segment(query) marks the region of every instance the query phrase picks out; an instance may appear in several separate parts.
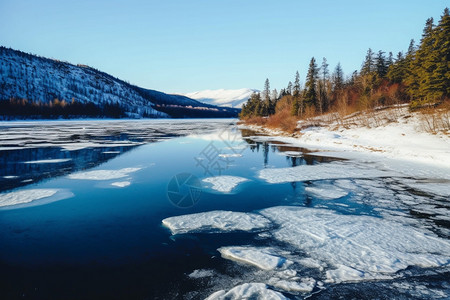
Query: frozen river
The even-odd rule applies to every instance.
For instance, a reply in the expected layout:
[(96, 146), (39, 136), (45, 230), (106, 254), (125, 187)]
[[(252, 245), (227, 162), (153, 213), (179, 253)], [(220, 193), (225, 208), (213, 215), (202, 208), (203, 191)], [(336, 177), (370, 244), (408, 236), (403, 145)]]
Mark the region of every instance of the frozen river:
[(324, 149), (307, 149), (236, 127), (235, 120), (155, 120), (135, 121), (104, 121), (1, 122), (0, 128), (0, 299), (82, 299), (86, 298), (137, 299), (264, 299), (342, 299), (448, 299), (450, 295), (450, 181), (448, 169), (384, 159), (365, 154), (331, 152)]

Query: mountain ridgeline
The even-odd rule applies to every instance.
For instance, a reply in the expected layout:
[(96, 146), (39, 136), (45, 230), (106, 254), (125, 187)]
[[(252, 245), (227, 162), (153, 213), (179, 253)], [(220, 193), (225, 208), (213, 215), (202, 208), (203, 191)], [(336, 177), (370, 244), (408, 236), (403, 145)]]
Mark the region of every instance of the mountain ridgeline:
[(234, 108), (220, 107), (203, 103), (182, 95), (173, 95), (138, 87), (100, 71), (85, 65), (75, 65), (57, 60), (40, 57), (0, 46), (0, 119), (9, 119), (67, 118), (93, 117), (122, 118), (209, 118), (236, 117), (240, 110)]

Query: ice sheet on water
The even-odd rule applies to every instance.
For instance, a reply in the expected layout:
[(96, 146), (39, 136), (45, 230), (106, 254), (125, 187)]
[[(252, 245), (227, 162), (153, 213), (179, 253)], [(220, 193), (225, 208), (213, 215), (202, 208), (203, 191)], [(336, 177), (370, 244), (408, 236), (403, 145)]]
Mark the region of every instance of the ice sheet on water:
[(162, 221), (162, 224), (171, 230), (172, 234), (180, 234), (194, 232), (210, 232), (251, 231), (265, 229), (270, 227), (271, 223), (268, 219), (258, 214), (227, 211), (212, 211), (207, 212), (171, 217), (167, 218)]
[(275, 207), (262, 210), (260, 213), (281, 227), (274, 232), (274, 237), (281, 241), (289, 243), (308, 253), (312, 259), (328, 263), (336, 268), (327, 272), (327, 281), (334, 282), (362, 280), (379, 278), (383, 279), (392, 274), (409, 266), (430, 267), (439, 267), (450, 263), (450, 242), (440, 238), (425, 229), (421, 230), (395, 222), (369, 216), (343, 215), (328, 210), (300, 207)]
[(108, 180), (121, 178), (125, 177), (134, 172), (141, 170), (142, 169), (137, 167), (135, 168), (125, 168), (117, 170), (98, 170), (83, 172), (76, 173), (68, 175), (70, 179), (93, 180)]
[(343, 163), (328, 163), (330, 164), (304, 165), (287, 168), (268, 168), (259, 171), (259, 177), (269, 183), (281, 183), (301, 181), (306, 181), (330, 179), (363, 178), (372, 178), (381, 177), (398, 176), (399, 174), (395, 172), (366, 167), (353, 164), (352, 165)]
[(228, 291), (223, 290), (216, 292), (209, 296), (206, 300), (236, 300), (247, 299), (270, 300), (288, 300), (285, 296), (280, 293), (273, 290), (269, 289), (267, 285), (263, 283), (244, 283), (233, 288)]
[(209, 277), (213, 277), (215, 273), (214, 272), (213, 270), (205, 269), (196, 269), (198, 270), (194, 270), (192, 273), (188, 274), (188, 277), (191, 278), (195, 279)]
[(41, 204), (42, 204), (71, 197), (74, 195), (70, 192), (65, 190), (57, 189), (31, 189), (27, 190), (23, 190), (0, 194), (0, 208), (7, 208), (22, 207), (33, 202), (40, 200)]
[(281, 268), (285, 268), (292, 264), (293, 262), (277, 254), (275, 250), (271, 248), (262, 248), (246, 246), (233, 246), (229, 247), (223, 247), (218, 249), (222, 256), (224, 258), (251, 265), (255, 266), (263, 270), (272, 270)]
[(230, 192), (239, 184), (243, 182), (248, 181), (248, 179), (242, 177), (234, 176), (223, 175), (221, 176), (209, 177), (202, 180), (204, 182), (212, 184), (212, 189), (217, 191), (226, 193)]
[(297, 292), (306, 293), (311, 292), (314, 288), (316, 284), (316, 280), (312, 278), (308, 277), (304, 278), (299, 279), (301, 280), (289, 280), (273, 278), (269, 280), (269, 284), (276, 288), (281, 289), (288, 292)]
[(325, 200), (331, 200), (341, 198), (348, 195), (348, 192), (343, 189), (340, 188), (331, 184), (322, 184), (324, 183), (318, 184), (317, 183), (312, 186), (309, 186), (305, 188), (306, 193), (317, 198)]
[(403, 183), (414, 189), (423, 191), (424, 192), (433, 194), (445, 197), (450, 197), (450, 180), (443, 180), (435, 182), (430, 181), (428, 182), (424, 181), (410, 180), (405, 180)]
[(129, 181), (122, 181), (120, 182), (114, 182), (110, 184), (113, 186), (118, 187), (120, 188), (129, 186), (132, 183)]
[(219, 157), (226, 158), (241, 157), (242, 157), (242, 154), (236, 153), (222, 153), (218, 155)]
[(71, 160), (71, 158), (66, 158), (68, 159), (51, 159), (43, 160), (27, 161), (22, 163), (29, 164), (40, 164), (57, 163), (61, 163), (66, 162)]

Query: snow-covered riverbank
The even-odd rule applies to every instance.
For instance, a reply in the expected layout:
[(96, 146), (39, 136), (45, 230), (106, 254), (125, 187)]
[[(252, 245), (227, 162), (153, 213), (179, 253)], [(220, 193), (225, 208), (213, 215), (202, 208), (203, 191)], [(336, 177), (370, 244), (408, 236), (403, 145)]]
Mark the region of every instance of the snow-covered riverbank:
[(262, 131), (272, 136), (277, 136), (277, 139), (294, 145), (321, 150), (327, 150), (345, 152), (368, 153), (375, 154), (376, 156), (416, 162), (435, 165), (441, 167), (450, 168), (450, 132), (433, 134), (426, 131), (424, 127), (424, 116), (417, 113), (409, 113), (406, 107), (395, 110), (395, 116), (396, 122), (392, 122), (393, 111), (383, 111), (370, 115), (359, 115), (347, 120), (343, 126), (340, 122), (329, 122), (325, 126), (305, 128), (293, 137), (288, 137), (280, 131), (260, 127), (252, 125), (243, 125), (251, 129)]

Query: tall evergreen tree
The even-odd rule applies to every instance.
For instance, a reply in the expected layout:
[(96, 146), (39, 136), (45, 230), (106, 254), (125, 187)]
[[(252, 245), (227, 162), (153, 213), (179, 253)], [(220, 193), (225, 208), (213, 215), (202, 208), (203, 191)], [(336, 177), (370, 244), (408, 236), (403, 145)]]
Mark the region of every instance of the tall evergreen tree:
[(287, 94), (292, 95), (292, 90), (293, 86), (291, 81), (290, 80), (286, 89)]
[(342, 90), (344, 86), (344, 75), (340, 62), (336, 65), (333, 75), (333, 88), (335, 92), (338, 91)]
[(366, 56), (362, 66), (360, 74), (364, 76), (370, 74), (374, 71), (375, 71), (375, 63), (374, 54), (371, 48), (369, 48), (366, 54)]
[(292, 111), (292, 115), (296, 116), (300, 115), (300, 117), (303, 113), (303, 103), (301, 99), (300, 90), (300, 76), (298, 71), (297, 70), (295, 77), (293, 89), (293, 98)]
[(323, 57), (322, 64), (320, 69), (321, 73), (321, 78), (319, 92), (319, 109), (320, 113), (322, 113), (327, 110), (328, 106), (329, 98), (329, 72), (327, 60), (325, 57)]
[(382, 50), (379, 50), (377, 55), (376, 62), (376, 71), (379, 78), (384, 78), (387, 72), (387, 66), (386, 59)]
[(313, 57), (312, 57), (310, 62), (306, 80), (305, 85), (305, 104), (311, 106), (309, 105), (314, 105), (317, 109), (319, 108), (317, 94), (317, 88), (318, 70), (315, 58)]

